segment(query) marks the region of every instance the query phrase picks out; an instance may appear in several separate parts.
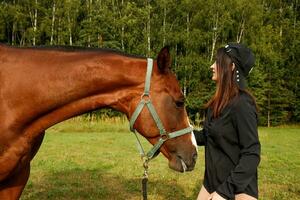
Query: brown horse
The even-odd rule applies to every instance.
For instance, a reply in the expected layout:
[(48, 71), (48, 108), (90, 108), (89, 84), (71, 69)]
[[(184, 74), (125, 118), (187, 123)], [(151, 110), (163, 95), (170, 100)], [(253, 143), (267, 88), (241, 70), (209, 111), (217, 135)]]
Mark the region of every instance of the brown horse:
[[(129, 120), (141, 99), (144, 87), (147, 62), (146, 58), (128, 55), (110, 50), (92, 49), (79, 49), (47, 48), (16, 48), (0, 44), (0, 185), (0, 200), (14, 200), (20, 197), (28, 179), (30, 171), (30, 163), (41, 145), (45, 130), (55, 124), (75, 116), (104, 107), (110, 107), (126, 114)], [(184, 98), (175, 76), (170, 69), (170, 58), (168, 48), (163, 48), (160, 52), (157, 59), (153, 64), (153, 70), (151, 78), (150, 98), (163, 125), (167, 132), (172, 132), (183, 129), (189, 126), (187, 114), (183, 104)], [(193, 170), (197, 154), (193, 132), (166, 141), (159, 149), (169, 161), (169, 167), (177, 171)], [(146, 138), (150, 143), (155, 144), (159, 139), (160, 134), (157, 127), (148, 110), (144, 108), (134, 124), (134, 128)]]

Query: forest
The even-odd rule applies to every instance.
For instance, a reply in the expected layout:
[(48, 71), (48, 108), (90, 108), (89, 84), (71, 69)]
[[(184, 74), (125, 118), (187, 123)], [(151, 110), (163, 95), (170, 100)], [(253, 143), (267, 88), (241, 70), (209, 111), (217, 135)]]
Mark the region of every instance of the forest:
[(248, 83), (249, 89), (256, 98), (259, 109), (259, 123), (263, 126), (275, 126), (287, 124), (295, 124), (300, 122), (300, 29), (299, 17), (300, 13), (299, 0), (139, 0), (0, 0), (0, 42), (6, 44), (17, 46), (75, 46), (95, 48), (113, 48), (131, 54), (155, 58), (160, 49), (164, 46), (169, 45), (172, 57), (172, 69), (177, 75), (186, 98), (186, 107), (190, 117), (196, 125), (202, 122), (205, 111), (204, 106), (214, 92), (215, 85), (211, 78), (210, 66), (214, 61), (216, 50), (230, 42), (236, 42), (245, 44), (253, 50), (256, 57), (255, 67), (249, 76)]

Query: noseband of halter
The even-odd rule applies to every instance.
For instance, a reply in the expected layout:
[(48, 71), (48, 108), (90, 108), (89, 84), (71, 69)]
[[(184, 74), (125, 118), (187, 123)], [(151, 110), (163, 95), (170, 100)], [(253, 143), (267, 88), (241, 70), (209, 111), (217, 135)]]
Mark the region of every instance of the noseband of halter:
[[(158, 151), (165, 141), (189, 133), (193, 131), (193, 129), (191, 126), (174, 132), (168, 133), (166, 131), (151, 101), (150, 96), (150, 84), (152, 72), (153, 64), (153, 59), (148, 58), (147, 61), (147, 71), (145, 81), (145, 85), (144, 92), (141, 97), (141, 101), (140, 101), (130, 119), (130, 130), (134, 133), (135, 133), (138, 143), (139, 149), (141, 154), (146, 160), (150, 160), (156, 156)], [(158, 141), (146, 155), (136, 133), (136, 131), (133, 127), (138, 117), (143, 109), (145, 105), (148, 109), (152, 117), (155, 122), (158, 129), (159, 129), (160, 137)]]

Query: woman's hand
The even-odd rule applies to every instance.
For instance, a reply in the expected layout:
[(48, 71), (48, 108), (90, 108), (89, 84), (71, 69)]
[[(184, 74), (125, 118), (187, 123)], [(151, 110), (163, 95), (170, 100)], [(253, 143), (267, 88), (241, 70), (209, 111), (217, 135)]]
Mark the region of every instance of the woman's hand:
[(213, 192), (208, 199), (209, 200), (227, 200), (221, 196), (216, 192)]

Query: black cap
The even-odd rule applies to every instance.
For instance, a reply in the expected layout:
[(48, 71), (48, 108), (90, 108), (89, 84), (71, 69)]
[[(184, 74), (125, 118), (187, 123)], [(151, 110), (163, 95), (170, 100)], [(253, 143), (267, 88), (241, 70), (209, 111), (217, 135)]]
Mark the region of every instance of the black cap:
[(225, 46), (225, 51), (227, 55), (231, 58), (236, 66), (236, 80), (239, 85), (242, 89), (246, 87), (246, 79), (244, 79), (248, 76), (252, 69), (254, 65), (255, 61), (255, 57), (253, 53), (250, 49), (243, 45), (238, 43), (229, 43), (229, 44)]

